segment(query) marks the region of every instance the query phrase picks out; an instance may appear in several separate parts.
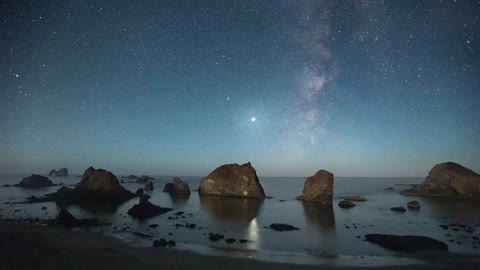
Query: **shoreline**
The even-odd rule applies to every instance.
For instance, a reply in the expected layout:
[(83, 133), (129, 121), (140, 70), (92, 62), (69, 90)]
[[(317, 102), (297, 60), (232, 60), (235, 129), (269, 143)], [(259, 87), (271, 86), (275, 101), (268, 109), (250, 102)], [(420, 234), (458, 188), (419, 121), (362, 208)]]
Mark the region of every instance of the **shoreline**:
[[(0, 222), (0, 262), (0, 268), (5, 269), (105, 269), (105, 267), (114, 267), (118, 269), (177, 269), (197, 269), (201, 268), (218, 269), (306, 269), (316, 269), (320, 266), (338, 269), (389, 269), (393, 267), (397, 269), (435, 269), (443, 266), (447, 268), (478, 269), (480, 262), (480, 257), (463, 257), (456, 254), (439, 254), (430, 254), (417, 257), (398, 257), (405, 260), (400, 264), (382, 265), (381, 261), (382, 257), (367, 257), (350, 261), (344, 256), (337, 256), (333, 258), (325, 258), (323, 263), (321, 259), (318, 264), (307, 264), (291, 263), (290, 258), (285, 257), (283, 262), (276, 262), (247, 258), (238, 258), (230, 256), (219, 256), (200, 254), (193, 251), (174, 248), (138, 247), (133, 247), (117, 238), (96, 232), (81, 230), (74, 230), (57, 227), (50, 227), (39, 225)], [(428, 261), (441, 261), (442, 265), (429, 263)], [(420, 262), (412, 264), (407, 262)]]

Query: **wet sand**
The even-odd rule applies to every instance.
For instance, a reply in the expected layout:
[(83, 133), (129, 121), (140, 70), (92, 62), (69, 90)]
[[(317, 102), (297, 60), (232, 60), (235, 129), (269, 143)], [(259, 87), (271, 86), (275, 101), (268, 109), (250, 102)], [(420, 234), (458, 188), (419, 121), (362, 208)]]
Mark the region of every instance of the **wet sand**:
[[(118, 239), (88, 231), (77, 231), (56, 227), (51, 227), (29, 224), (8, 223), (0, 222), (0, 269), (121, 269), (227, 269), (231, 270), (240, 269), (317, 269), (321, 268), (328, 269), (372, 269), (372, 267), (358, 267), (339, 265), (335, 262), (323, 265), (304, 265), (266, 262), (248, 259), (200, 255), (190, 251), (177, 250), (173, 248), (156, 248), (152, 247), (142, 248), (130, 247)], [(453, 255), (446, 258), (443, 253), (440, 258), (434, 254), (428, 254), (429, 260), (443, 260), (451, 269), (479, 269), (478, 258), (457, 258)], [(374, 269), (438, 269), (439, 265), (427, 264), (380, 267)]]

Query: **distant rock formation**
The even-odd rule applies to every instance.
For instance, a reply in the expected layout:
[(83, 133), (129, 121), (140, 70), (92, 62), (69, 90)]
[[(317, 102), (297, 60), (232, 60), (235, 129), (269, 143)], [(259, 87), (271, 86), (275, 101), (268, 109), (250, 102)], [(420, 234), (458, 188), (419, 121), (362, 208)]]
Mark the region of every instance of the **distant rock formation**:
[(415, 252), (425, 250), (433, 250), (448, 251), (448, 246), (444, 243), (440, 241), (427, 237), (423, 236), (400, 236), (396, 235), (374, 234), (367, 234), (365, 237), (367, 241), (377, 244), (390, 249), (403, 251), (410, 252)]
[(334, 175), (326, 170), (320, 170), (313, 175), (314, 176), (307, 177), (304, 186), (303, 192), (301, 196), (297, 197), (297, 199), (307, 201), (316, 202), (324, 204), (332, 204), (333, 189), (334, 179)]
[(170, 208), (164, 208), (153, 204), (148, 201), (148, 197), (144, 196), (146, 195), (141, 195), (139, 199), (139, 203), (134, 205), (131, 209), (129, 209), (127, 213), (131, 216), (135, 218), (141, 219), (145, 219), (161, 214), (165, 213), (174, 209)]
[(174, 177), (173, 179), (173, 183), (166, 183), (163, 191), (166, 192), (173, 194), (179, 194), (188, 195), (191, 193), (189, 187), (187, 183), (182, 180), (178, 177)]
[(46, 196), (40, 198), (34, 197), (29, 198), (29, 202), (37, 202), (54, 201), (60, 204), (71, 204), (83, 201), (94, 201), (117, 202), (123, 202), (137, 196), (120, 185), (119, 181), (111, 172), (101, 169), (94, 169), (93, 167), (89, 167), (83, 174), (80, 184), (76, 187), (72, 189), (65, 187), (61, 187), (57, 192), (45, 195)]
[(348, 201), (352, 201), (361, 202), (368, 201), (368, 199), (360, 196), (350, 196), (343, 198)]
[(52, 181), (46, 177), (41, 175), (32, 174), (31, 176), (22, 179), (22, 181), (18, 184), (13, 186), (16, 186), (26, 188), (40, 188), (52, 186), (54, 185)]
[(340, 208), (342, 208), (346, 209), (354, 207), (356, 205), (353, 202), (345, 200), (343, 200), (338, 203), (338, 204)]
[(144, 188), (145, 191), (152, 191), (154, 188), (153, 182), (151, 181), (149, 181), (145, 183)]
[(145, 175), (143, 175), (139, 177), (138, 178), (136, 181), (136, 183), (139, 183), (144, 184), (148, 182), (149, 180), (153, 180), (153, 178)]
[(409, 201), (407, 204), (407, 208), (412, 209), (420, 209), (421, 207), (419, 202), (415, 200), (413, 201)]
[(469, 169), (462, 166), (462, 165), (452, 162), (448, 162), (444, 163), (438, 164), (431, 169), (423, 184), (415, 185), (410, 189), (399, 192), (404, 195), (414, 195), (437, 196), (455, 197), (473, 199), (480, 199), (480, 175)]
[(61, 168), (61, 169), (57, 171), (58, 170), (53, 169), (49, 172), (48, 176), (55, 176), (64, 177), (68, 176), (68, 169), (66, 168)]
[(232, 197), (249, 197), (262, 198), (266, 197), (263, 188), (260, 183), (255, 171), (250, 162), (241, 165), (237, 164), (229, 164), (223, 165), (217, 168), (201, 180), (199, 191), (200, 194), (205, 194)]
[(127, 176), (122, 176), (121, 178), (135, 179), (139, 178), (137, 176), (133, 175), (129, 175)]

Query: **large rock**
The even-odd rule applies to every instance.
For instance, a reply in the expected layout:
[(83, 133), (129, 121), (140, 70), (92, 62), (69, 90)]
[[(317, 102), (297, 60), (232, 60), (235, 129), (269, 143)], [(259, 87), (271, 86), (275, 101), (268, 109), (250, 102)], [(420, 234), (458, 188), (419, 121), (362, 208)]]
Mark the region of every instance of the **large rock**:
[(164, 188), (164, 192), (167, 192), (173, 194), (183, 194), (187, 195), (191, 193), (189, 187), (187, 183), (182, 180), (178, 177), (174, 177), (173, 179), (173, 183), (166, 183), (165, 187)]
[(51, 180), (50, 180), (46, 177), (45, 176), (32, 174), (32, 176), (27, 177), (22, 179), (22, 180), (19, 184), (15, 185), (20, 187), (27, 188), (40, 188), (52, 186), (54, 185)]
[(64, 177), (68, 176), (68, 169), (66, 168), (61, 168), (61, 169), (57, 171), (58, 170), (53, 169), (49, 172), (48, 176), (55, 176)]
[(326, 170), (320, 170), (312, 176), (306, 178), (302, 195), (296, 198), (300, 200), (316, 202), (324, 204), (332, 204), (332, 200), (334, 179), (334, 175)]
[(444, 243), (440, 241), (427, 237), (423, 236), (402, 236), (396, 235), (374, 234), (369, 234), (365, 236), (367, 241), (378, 244), (386, 248), (403, 251), (410, 252), (414, 252), (424, 250), (435, 250), (448, 251), (448, 246)]
[(61, 225), (67, 227), (73, 227), (75, 224), (76, 219), (75, 218), (72, 214), (65, 209), (61, 209), (58, 216), (57, 215), (56, 223), (57, 225)]
[(255, 171), (250, 162), (241, 165), (237, 164), (228, 164), (220, 166), (213, 171), (206, 177), (204, 177), (201, 181), (199, 190), (200, 194), (205, 194), (221, 196), (238, 197), (250, 197), (263, 198), (265, 195), (263, 188), (260, 183)]
[(446, 162), (434, 166), (430, 171), (423, 184), (415, 185), (410, 189), (402, 191), (401, 194), (408, 195), (444, 196), (474, 199), (480, 199), (480, 175), (469, 169), (462, 166), (462, 165), (452, 162)]
[(148, 201), (148, 197), (144, 196), (146, 195), (141, 195), (139, 201), (139, 203), (134, 205), (131, 209), (129, 209), (127, 213), (134, 218), (143, 219), (149, 218), (157, 215), (165, 213), (174, 209), (170, 208), (164, 208), (153, 204)]

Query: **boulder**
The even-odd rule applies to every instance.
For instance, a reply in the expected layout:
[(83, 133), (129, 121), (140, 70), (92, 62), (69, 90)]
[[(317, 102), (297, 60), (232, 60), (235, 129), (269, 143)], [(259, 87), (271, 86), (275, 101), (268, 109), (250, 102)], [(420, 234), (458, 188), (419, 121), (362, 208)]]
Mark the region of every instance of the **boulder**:
[(156, 247), (166, 247), (168, 244), (167, 240), (166, 240), (162, 238), (163, 239), (157, 240), (156, 239), (153, 243), (153, 246)]
[(142, 188), (138, 188), (140, 189), (137, 189), (136, 194), (140, 195), (144, 194), (144, 190)]
[(353, 202), (345, 200), (343, 200), (338, 203), (338, 204), (340, 208), (348, 208), (346, 209), (354, 207), (355, 205)]
[(136, 181), (136, 183), (139, 183), (144, 184), (148, 182), (149, 180), (154, 179), (150, 177), (145, 175), (143, 175), (139, 177), (138, 178)]
[(250, 162), (241, 165), (237, 164), (229, 164), (223, 165), (217, 168), (201, 180), (199, 190), (199, 194), (203, 194), (232, 197), (251, 197), (262, 198), (266, 197), (263, 188), (260, 183), (255, 171)]
[(59, 225), (67, 227), (72, 227), (75, 225), (76, 221), (75, 217), (65, 209), (61, 209), (58, 215), (56, 220), (56, 224)]
[(324, 204), (332, 204), (332, 200), (334, 179), (334, 175), (326, 170), (320, 170), (312, 176), (306, 178), (304, 186), (302, 195), (296, 198), (300, 200), (316, 202)]
[(166, 183), (164, 187), (163, 192), (174, 193), (174, 184), (172, 183)]
[(150, 203), (145, 195), (141, 195), (139, 201), (139, 203), (134, 205), (133, 207), (129, 209), (127, 213), (131, 216), (135, 218), (141, 219), (145, 219), (158, 215), (168, 212), (174, 209), (170, 208), (164, 208)]
[(191, 193), (189, 188), (188, 184), (178, 177), (174, 177), (173, 179), (173, 183), (167, 183), (164, 188), (164, 192), (167, 192), (173, 194), (181, 194), (188, 195)]
[(398, 206), (400, 207), (393, 207), (389, 210), (396, 212), (400, 212), (402, 213), (406, 212), (406, 209), (402, 206)]
[(54, 185), (51, 180), (46, 177), (45, 176), (32, 174), (31, 176), (22, 179), (22, 180), (19, 184), (15, 185), (20, 187), (27, 188), (40, 188), (52, 186)]
[(365, 236), (366, 240), (373, 243), (378, 244), (386, 248), (403, 251), (410, 252), (414, 252), (424, 250), (433, 250), (448, 251), (448, 246), (444, 243), (440, 241), (427, 237), (423, 236), (402, 236), (396, 235), (374, 234), (369, 234)]
[(152, 191), (154, 188), (153, 182), (151, 181), (149, 181), (145, 183), (144, 188), (145, 191)]
[(274, 223), (270, 225), (269, 228), (276, 231), (288, 231), (301, 230), (298, 228), (288, 224), (278, 223)]
[(367, 201), (369, 200), (365, 198), (360, 196), (350, 196), (343, 198), (348, 201), (353, 201), (360, 202)]
[(418, 201), (414, 200), (415, 201), (411, 201), (407, 203), (407, 208), (412, 209), (419, 209), (421, 207)]
[(53, 169), (49, 172), (48, 176), (52, 176), (67, 177), (68, 175), (68, 169), (66, 168), (61, 168), (61, 169), (57, 171), (58, 170)]
[(430, 170), (428, 175), (423, 183), (418, 185), (415, 185), (410, 189), (402, 191), (401, 194), (406, 195), (442, 196), (475, 199), (480, 199), (480, 175), (475, 172), (456, 163), (452, 162), (447, 162), (445, 163), (437, 164)]

